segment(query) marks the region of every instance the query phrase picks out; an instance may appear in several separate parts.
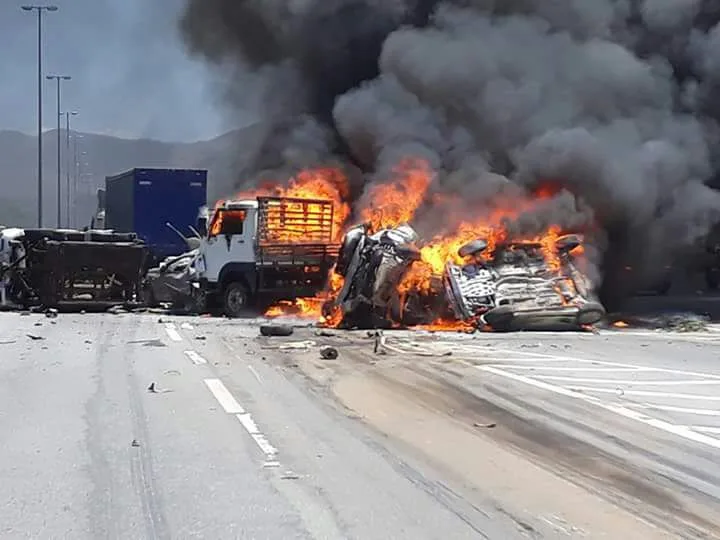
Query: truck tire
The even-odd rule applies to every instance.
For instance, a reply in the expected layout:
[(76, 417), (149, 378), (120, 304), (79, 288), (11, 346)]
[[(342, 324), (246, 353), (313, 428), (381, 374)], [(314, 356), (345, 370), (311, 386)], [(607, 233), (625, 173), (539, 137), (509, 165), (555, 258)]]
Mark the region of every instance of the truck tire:
[(223, 301), (223, 306), (225, 315), (232, 318), (240, 317), (248, 313), (249, 295), (247, 287), (242, 282), (231, 282), (224, 288)]
[(260, 335), (267, 337), (286, 337), (291, 335), (295, 332), (292, 326), (277, 324), (264, 324), (260, 326)]

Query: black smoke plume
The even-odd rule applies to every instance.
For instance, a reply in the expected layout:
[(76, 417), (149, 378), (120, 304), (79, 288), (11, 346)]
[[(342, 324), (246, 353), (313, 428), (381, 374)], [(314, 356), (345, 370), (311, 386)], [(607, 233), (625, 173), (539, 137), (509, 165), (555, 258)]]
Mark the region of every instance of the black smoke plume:
[[(247, 180), (259, 172), (338, 161), (363, 173), (355, 175), (351, 195), (359, 201), (368, 182), (382, 181), (400, 158), (425, 157), (438, 174), (433, 189), (460, 195), (464, 203), (460, 215), (500, 194), (534, 190), (547, 183), (558, 187), (557, 195), (533, 212), (524, 212), (514, 227), (528, 233), (554, 222), (566, 227), (591, 227), (596, 246), (602, 253), (603, 284), (606, 291), (622, 291), (627, 276), (626, 267), (634, 267), (636, 276), (650, 276), (699, 239), (720, 219), (720, 195), (708, 186), (720, 172), (720, 93), (720, 3), (714, 0), (443, 0), (189, 0), (180, 26), (189, 50), (215, 64), (227, 83), (235, 104), (252, 103), (259, 120), (268, 125), (261, 151), (242, 169)], [(433, 211), (418, 217), (432, 229)]]

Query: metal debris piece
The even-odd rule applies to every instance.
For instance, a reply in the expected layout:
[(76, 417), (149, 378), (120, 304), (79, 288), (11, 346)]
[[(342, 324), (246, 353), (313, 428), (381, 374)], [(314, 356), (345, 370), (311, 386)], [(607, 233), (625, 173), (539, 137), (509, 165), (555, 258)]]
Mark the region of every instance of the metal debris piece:
[(32, 334), (27, 334), (27, 337), (31, 339), (32, 340), (42, 340), (46, 339), (44, 337)]
[(149, 393), (157, 393), (156, 387), (155, 386), (155, 382), (152, 382), (147, 389)]
[(326, 330), (317, 330), (315, 333), (316, 336), (321, 337), (336, 337), (337, 335), (336, 333)]
[(134, 447), (140, 447), (140, 443), (135, 439), (133, 439), (131, 443), (131, 446)]
[(50, 308), (45, 312), (45, 316), (48, 318), (56, 318), (58, 315), (58, 310), (54, 308)]
[(474, 427), (479, 428), (494, 428), (498, 425), (497, 424), (493, 422), (491, 423), (477, 423), (477, 422), (473, 424)]
[(324, 359), (332, 360), (338, 358), (338, 351), (335, 347), (325, 346), (320, 349), (320, 356)]

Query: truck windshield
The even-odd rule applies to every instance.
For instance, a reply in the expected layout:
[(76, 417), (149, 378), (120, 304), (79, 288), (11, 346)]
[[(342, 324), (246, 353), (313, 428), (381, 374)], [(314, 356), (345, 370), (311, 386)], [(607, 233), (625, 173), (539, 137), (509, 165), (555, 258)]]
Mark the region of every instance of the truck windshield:
[(210, 226), (210, 232), (209, 236), (216, 236), (220, 234), (234, 235), (239, 234), (243, 234), (246, 214), (246, 210), (233, 210), (219, 209), (216, 213)]

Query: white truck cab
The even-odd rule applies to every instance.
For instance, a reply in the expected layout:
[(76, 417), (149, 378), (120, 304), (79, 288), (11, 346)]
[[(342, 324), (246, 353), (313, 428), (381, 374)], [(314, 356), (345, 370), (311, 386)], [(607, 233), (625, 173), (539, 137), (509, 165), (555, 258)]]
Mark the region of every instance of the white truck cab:
[(323, 288), (337, 257), (338, 246), (333, 243), (333, 206), (331, 201), (273, 197), (258, 197), (258, 199), (226, 201), (218, 205), (209, 215), (206, 234), (200, 242), (199, 255), (195, 264), (200, 288), (205, 292), (207, 301), (220, 300), (227, 316), (238, 316), (261, 295), (275, 299), (312, 295)]

